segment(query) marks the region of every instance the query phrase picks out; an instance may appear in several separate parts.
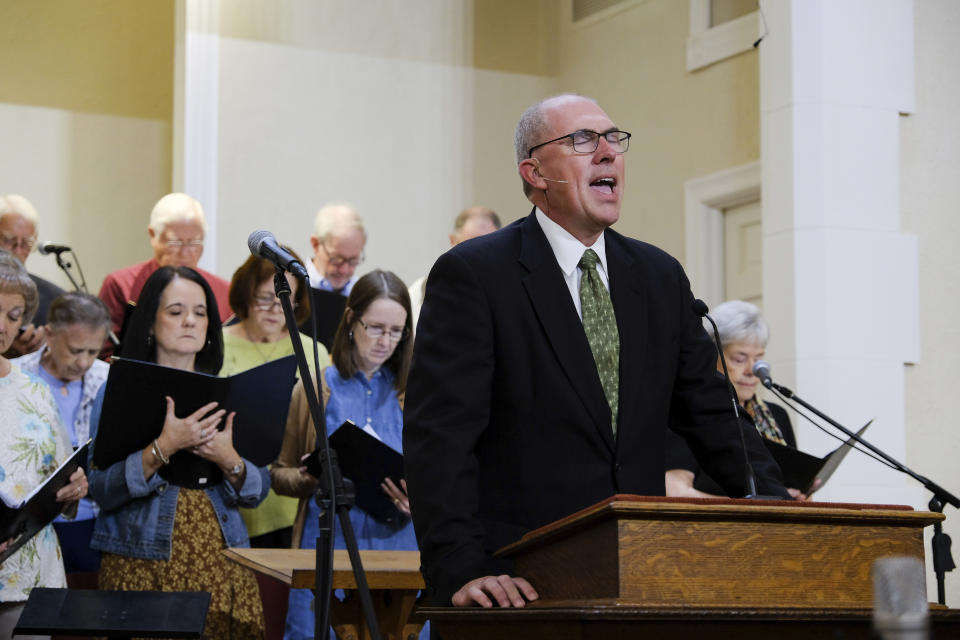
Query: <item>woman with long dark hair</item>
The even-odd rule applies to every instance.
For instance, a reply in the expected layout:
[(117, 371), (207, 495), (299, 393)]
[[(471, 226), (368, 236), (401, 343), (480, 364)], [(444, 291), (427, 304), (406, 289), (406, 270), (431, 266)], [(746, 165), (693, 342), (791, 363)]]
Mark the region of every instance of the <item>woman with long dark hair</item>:
[[(163, 430), (151, 444), (104, 469), (91, 469), (91, 494), (101, 507), (91, 544), (102, 552), (100, 588), (115, 590), (209, 591), (212, 595), (203, 638), (263, 638), (263, 613), (253, 573), (228, 561), (221, 552), (224, 547), (248, 547), (248, 537), (238, 506), (253, 507), (263, 500), (269, 488), (269, 471), (242, 458), (233, 447), (233, 417), (213, 402), (186, 416), (178, 416), (176, 398), (167, 397)], [(204, 279), (189, 267), (162, 267), (150, 276), (141, 293), (126, 330), (121, 356), (181, 369), (216, 374), (224, 361), (220, 319), (214, 294)], [(173, 485), (158, 473), (174, 453), (185, 451), (213, 463), (222, 471), (223, 481), (203, 488)], [(101, 390), (93, 409), (92, 424), (98, 425), (104, 395)]]

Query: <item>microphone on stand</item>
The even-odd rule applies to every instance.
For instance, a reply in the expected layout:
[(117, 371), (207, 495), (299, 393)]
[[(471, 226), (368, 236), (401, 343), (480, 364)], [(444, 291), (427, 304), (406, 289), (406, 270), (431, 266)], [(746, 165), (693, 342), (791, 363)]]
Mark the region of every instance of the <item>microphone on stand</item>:
[(758, 378), (763, 386), (769, 389), (773, 388), (770, 365), (765, 360), (757, 360), (752, 368), (753, 375)]
[(49, 241), (44, 241), (39, 244), (37, 249), (39, 254), (44, 255), (48, 255), (53, 254), (58, 256), (62, 253), (72, 251), (72, 248), (63, 244), (59, 244)]
[(287, 271), (300, 278), (308, 279), (308, 273), (304, 266), (290, 253), (279, 244), (271, 231), (253, 231), (248, 238), (248, 248), (253, 255), (267, 260), (283, 271)]
[[(749, 499), (762, 498), (758, 494), (755, 474), (750, 463), (742, 424), (740, 419), (739, 404), (735, 389), (730, 380), (717, 325), (710, 316), (708, 306), (701, 299), (694, 299), (692, 303), (692, 309), (699, 317), (707, 319), (712, 326), (715, 344), (718, 352), (726, 382), (733, 406), (733, 410), (738, 427), (744, 459), (744, 469), (747, 493), (745, 497)], [(782, 498), (770, 497), (770, 499), (780, 499)]]

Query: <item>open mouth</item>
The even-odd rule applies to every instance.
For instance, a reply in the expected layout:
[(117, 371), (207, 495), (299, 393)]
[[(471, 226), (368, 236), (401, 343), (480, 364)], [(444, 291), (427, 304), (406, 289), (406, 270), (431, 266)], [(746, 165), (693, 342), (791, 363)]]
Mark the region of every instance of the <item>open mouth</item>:
[(613, 195), (617, 182), (615, 177), (603, 177), (595, 180), (590, 183), (590, 187), (595, 190), (599, 191), (603, 193)]

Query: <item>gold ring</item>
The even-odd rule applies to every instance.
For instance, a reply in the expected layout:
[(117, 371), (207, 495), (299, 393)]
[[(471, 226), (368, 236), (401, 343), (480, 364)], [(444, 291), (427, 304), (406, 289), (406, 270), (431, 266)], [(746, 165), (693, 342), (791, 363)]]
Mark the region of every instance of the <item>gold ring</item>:
[(394, 498), (393, 501), (395, 505), (399, 506), (400, 502), (401, 501), (397, 498)]

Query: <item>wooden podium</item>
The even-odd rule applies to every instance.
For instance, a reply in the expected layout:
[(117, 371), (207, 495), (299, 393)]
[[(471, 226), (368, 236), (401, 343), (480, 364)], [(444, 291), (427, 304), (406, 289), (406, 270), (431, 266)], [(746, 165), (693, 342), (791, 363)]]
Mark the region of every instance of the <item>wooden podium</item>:
[[(529, 579), (541, 597), (523, 609), (495, 610), (439, 608), (420, 609), (444, 640), (466, 640), (476, 638), (614, 638), (667, 636), (717, 638), (769, 638), (774, 628), (780, 639), (808, 637), (870, 638), (872, 598), (871, 564), (878, 558), (891, 555), (924, 556), (922, 528), (943, 518), (942, 514), (913, 511), (910, 507), (717, 499), (676, 499), (617, 496), (530, 533), (497, 553), (516, 560), (515, 574)], [(960, 611), (937, 609), (932, 611), (934, 628), (937, 632), (960, 634)]]
[[(364, 567), (381, 633), (386, 640), (415, 640), (423, 624), (411, 620), (418, 593), (425, 586), (419, 570), (420, 560), (418, 551), (384, 551), (360, 550), (360, 556)], [(273, 549), (229, 548), (223, 552), (228, 558), (259, 573), (281, 581), (293, 588), (315, 588), (315, 551), (308, 549)], [(357, 588), (346, 550), (334, 550), (333, 588), (348, 591), (348, 597), (343, 601), (333, 598), (331, 609), (332, 626), (341, 640), (369, 640), (369, 634), (364, 621), (358, 597), (349, 593)]]

